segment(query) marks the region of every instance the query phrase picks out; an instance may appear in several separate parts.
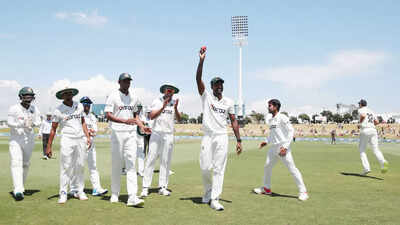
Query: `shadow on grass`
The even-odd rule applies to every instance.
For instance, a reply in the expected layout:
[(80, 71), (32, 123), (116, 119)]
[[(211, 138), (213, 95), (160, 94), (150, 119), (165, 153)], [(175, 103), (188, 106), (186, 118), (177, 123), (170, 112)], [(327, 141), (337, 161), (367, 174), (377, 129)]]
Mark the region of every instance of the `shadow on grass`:
[[(120, 195), (119, 198), (119, 202), (121, 202), (125, 204), (127, 204), (129, 196), (130, 195), (125, 194), (124, 195)], [(106, 196), (102, 195), (104, 196), (99, 196), (101, 197), (100, 200), (106, 201), (110, 201), (111, 196)], [(135, 208), (145, 208), (142, 206), (132, 206)]]
[[(25, 196), (31, 196), (36, 193), (39, 192), (40, 192), (40, 190), (32, 189), (28, 189), (30, 190), (25, 190), (24, 195)], [(9, 193), (13, 199), (17, 201), (17, 200), (14, 195), (12, 191), (9, 192)]]
[[(202, 197), (189, 197), (185, 198), (180, 198), (180, 200), (189, 200), (191, 201), (195, 204), (204, 204), (206, 203), (202, 203)], [(232, 203), (232, 201), (223, 199), (219, 199), (219, 201), (225, 202), (228, 203)]]
[(364, 175), (356, 173), (352, 173), (342, 172), (339, 174), (347, 176), (353, 176), (367, 178), (379, 180), (385, 180), (382, 178), (372, 176)]
[[(271, 195), (269, 195), (263, 194), (263, 195), (271, 197), (277, 197), (292, 198), (297, 199), (298, 197), (293, 195), (289, 195), (281, 194), (273, 192), (272, 191)], [(258, 194), (257, 194), (252, 191), (250, 192), (253, 194), (260, 195)]]

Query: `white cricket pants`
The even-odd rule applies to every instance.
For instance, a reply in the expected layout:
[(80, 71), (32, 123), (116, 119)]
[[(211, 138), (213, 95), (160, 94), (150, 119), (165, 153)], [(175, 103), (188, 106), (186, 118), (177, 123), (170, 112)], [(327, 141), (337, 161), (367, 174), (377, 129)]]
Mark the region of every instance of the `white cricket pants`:
[(126, 169), (127, 189), (128, 195), (131, 196), (131, 195), (136, 196), (137, 194), (137, 186), (136, 161), (137, 152), (136, 135), (136, 130), (132, 131), (112, 131), (111, 138), (111, 148), (112, 160), (111, 183), (111, 191), (113, 195), (119, 195), (120, 191), (121, 179), (121, 171), (124, 164)]
[(61, 147), (60, 152), (60, 193), (68, 193), (68, 187), (72, 184), (74, 179), (76, 179), (75, 184), (77, 192), (83, 192), (84, 186), (84, 167), (85, 155), (86, 147), (85, 138), (81, 137), (77, 138), (74, 138), (62, 136), (60, 143)]
[(269, 189), (271, 189), (271, 183), (272, 169), (278, 160), (279, 159), (283, 162), (285, 166), (286, 166), (293, 177), (300, 193), (305, 192), (307, 192), (301, 173), (295, 165), (291, 152), (291, 151), (290, 147), (287, 151), (287, 154), (283, 157), (282, 158), (279, 154), (281, 145), (272, 145), (269, 150), (267, 156), (266, 162), (264, 168), (264, 186)]
[(218, 199), (222, 192), (225, 168), (226, 168), (228, 148), (228, 134), (204, 134), (201, 144), (200, 159), (200, 166), (202, 173), (203, 183), (204, 189), (204, 193), (211, 192), (211, 199)]
[(27, 136), (11, 136), (10, 139), (9, 145), (10, 161), (10, 165), (13, 184), (14, 188), (13, 192), (15, 193), (19, 192), (23, 193), (25, 191), (24, 186), (27, 176), (29, 169), (30, 164), (30, 160), (34, 146), (34, 135)]
[(364, 169), (365, 172), (370, 170), (370, 165), (367, 156), (366, 152), (367, 144), (369, 143), (372, 147), (373, 152), (375, 155), (382, 169), (384, 162), (387, 162), (386, 161), (383, 155), (378, 146), (378, 135), (376, 129), (370, 128), (366, 128), (368, 129), (362, 129), (360, 133), (359, 144), (359, 148), (362, 165)]
[[(87, 159), (88, 168), (89, 170), (90, 180), (93, 189), (100, 189), (101, 187), (100, 179), (98, 169), (97, 171), (96, 156), (96, 150), (95, 145), (96, 144), (92, 143), (91, 149), (84, 151), (85, 162)], [(74, 176), (71, 185), (71, 190), (76, 191), (78, 190), (77, 184), (78, 180), (76, 176)]]
[(172, 133), (167, 133), (153, 132), (150, 137), (149, 146), (149, 151), (145, 165), (144, 175), (143, 180), (143, 187), (148, 189), (151, 185), (155, 164), (157, 159), (160, 158), (159, 184), (159, 187), (167, 188), (169, 179), (169, 173), (171, 161), (174, 142), (174, 137)]
[(136, 139), (137, 145), (137, 158), (138, 166), (137, 170), (140, 174), (144, 174), (145, 162), (145, 160), (144, 137), (138, 134), (135, 135), (137, 135)]

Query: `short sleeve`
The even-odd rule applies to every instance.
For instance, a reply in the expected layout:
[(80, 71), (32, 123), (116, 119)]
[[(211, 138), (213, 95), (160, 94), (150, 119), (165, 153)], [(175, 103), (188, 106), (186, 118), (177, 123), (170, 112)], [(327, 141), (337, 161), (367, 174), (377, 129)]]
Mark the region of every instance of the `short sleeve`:
[(62, 119), (61, 118), (61, 114), (59, 110), (57, 108), (53, 113), (52, 122), (59, 123), (60, 123)]
[(229, 100), (228, 113), (231, 114), (235, 114), (233, 101), (231, 100)]
[(105, 107), (104, 112), (113, 112), (114, 110), (114, 100), (113, 96), (115, 95), (111, 94), (110, 94), (107, 99), (106, 102), (106, 103)]
[(150, 107), (150, 109), (151, 111), (160, 109), (162, 107), (162, 103), (159, 98), (155, 99), (154, 99)]
[(138, 105), (141, 104), (140, 100), (139, 99), (134, 97), (131, 95), (131, 98), (134, 99), (133, 112), (136, 113), (138, 112)]
[(200, 96), (202, 101), (206, 101), (205, 100), (208, 96), (209, 94), (207, 90), (204, 90), (203, 94)]

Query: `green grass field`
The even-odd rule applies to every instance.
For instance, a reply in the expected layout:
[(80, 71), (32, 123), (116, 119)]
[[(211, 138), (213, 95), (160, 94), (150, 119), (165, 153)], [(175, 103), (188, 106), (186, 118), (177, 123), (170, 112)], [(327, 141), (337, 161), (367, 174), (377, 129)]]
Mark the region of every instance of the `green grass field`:
[[(200, 147), (200, 141), (183, 141), (176, 143), (173, 157), (172, 168), (176, 173), (170, 177), (170, 188), (173, 192), (170, 197), (161, 196), (155, 192), (145, 199), (145, 208), (128, 207), (122, 202), (113, 205), (108, 201), (109, 194), (104, 197), (89, 197), (89, 201), (80, 201), (72, 198), (64, 205), (57, 205), (59, 165), (59, 159), (41, 161), (41, 143), (37, 142), (31, 161), (31, 168), (25, 188), (34, 193), (20, 202), (16, 202), (9, 193), (12, 189), (9, 165), (8, 138), (0, 138), (0, 191), (0, 225), (21, 224), (136, 224), (253, 224), (293, 225), (330, 224), (400, 225), (400, 144), (385, 144), (380, 146), (390, 165), (390, 171), (384, 175), (380, 174), (377, 161), (369, 150), (368, 154), (373, 172), (367, 177), (341, 174), (359, 173), (362, 169), (356, 144), (339, 144), (335, 146), (323, 143), (296, 143), (292, 145), (295, 162), (302, 173), (311, 198), (304, 203), (297, 200), (297, 189), (287, 169), (280, 163), (273, 169), (272, 190), (280, 195), (272, 196), (260, 196), (251, 193), (252, 188), (262, 185), (263, 167), (266, 157), (266, 149), (257, 150), (257, 142), (249, 141), (242, 142), (245, 150), (239, 157), (233, 153), (233, 142), (230, 146), (231, 153), (228, 160), (221, 203), (226, 207), (222, 212), (213, 211), (208, 205), (200, 204), (202, 193), (202, 183), (198, 160)], [(108, 139), (97, 140), (97, 161), (103, 187), (110, 189), (111, 162), (110, 145)], [(120, 199), (127, 201), (124, 176)], [(157, 172), (153, 178), (153, 186), (157, 186), (158, 178)], [(86, 188), (91, 189), (90, 182), (86, 179)], [(141, 190), (141, 179), (139, 179), (139, 194)], [(58, 142), (54, 149), (58, 151)]]

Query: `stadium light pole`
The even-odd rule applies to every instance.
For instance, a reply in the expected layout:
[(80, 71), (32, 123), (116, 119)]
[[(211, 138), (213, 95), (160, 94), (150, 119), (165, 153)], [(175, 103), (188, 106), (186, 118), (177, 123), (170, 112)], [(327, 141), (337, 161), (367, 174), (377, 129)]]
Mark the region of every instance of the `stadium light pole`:
[(242, 89), (242, 47), (248, 44), (248, 16), (232, 16), (231, 18), (232, 34), (233, 41), (234, 45), (240, 46), (239, 47), (239, 75), (238, 94), (238, 98), (236, 107), (235, 107), (237, 115), (240, 121), (245, 115), (245, 106), (243, 102)]

